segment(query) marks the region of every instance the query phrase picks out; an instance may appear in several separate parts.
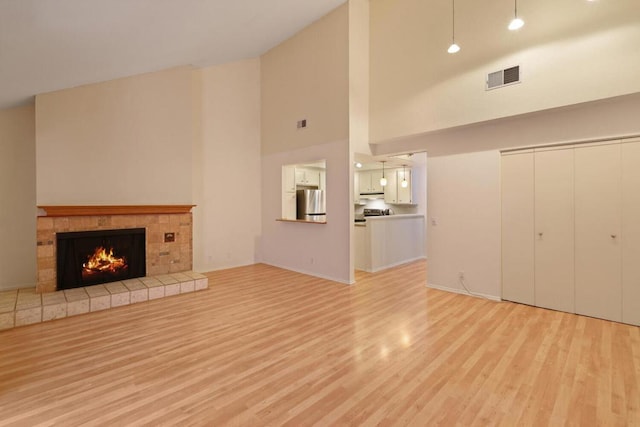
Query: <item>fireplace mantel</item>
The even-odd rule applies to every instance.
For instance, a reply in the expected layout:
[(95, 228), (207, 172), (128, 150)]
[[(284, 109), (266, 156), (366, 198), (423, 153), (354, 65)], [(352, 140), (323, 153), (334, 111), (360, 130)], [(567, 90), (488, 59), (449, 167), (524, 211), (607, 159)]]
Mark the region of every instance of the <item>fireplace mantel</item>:
[(82, 216), (126, 215), (172, 214), (182, 214), (189, 213), (195, 205), (94, 205), (80, 206), (76, 205), (70, 206), (62, 206), (38, 206), (39, 209), (45, 211), (46, 215), (40, 216), (55, 217)]

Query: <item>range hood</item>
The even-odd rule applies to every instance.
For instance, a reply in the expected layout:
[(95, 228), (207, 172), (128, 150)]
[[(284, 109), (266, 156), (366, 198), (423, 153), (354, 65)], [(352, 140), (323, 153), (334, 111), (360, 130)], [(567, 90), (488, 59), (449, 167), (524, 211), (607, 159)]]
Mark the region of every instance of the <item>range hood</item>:
[(384, 197), (384, 192), (377, 192), (375, 193), (360, 193), (360, 198), (363, 199), (383, 199)]

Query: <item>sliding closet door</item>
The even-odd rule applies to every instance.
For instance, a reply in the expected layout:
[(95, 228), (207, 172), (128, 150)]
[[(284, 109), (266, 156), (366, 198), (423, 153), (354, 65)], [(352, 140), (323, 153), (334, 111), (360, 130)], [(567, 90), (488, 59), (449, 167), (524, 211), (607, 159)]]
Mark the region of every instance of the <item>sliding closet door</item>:
[(503, 153), (501, 163), (502, 203), (502, 299), (533, 305), (534, 301), (534, 208), (534, 156), (533, 151), (514, 154)]
[(586, 146), (575, 149), (575, 299), (576, 313), (617, 321), (622, 321), (621, 248), (621, 149), (620, 144)]
[(640, 325), (640, 165), (640, 140), (628, 143), (623, 143), (621, 147), (622, 151), (622, 255), (622, 322)]
[(574, 209), (573, 203), (574, 191), (574, 148), (552, 148), (545, 150), (536, 150), (535, 157), (535, 306), (575, 313), (574, 296)]

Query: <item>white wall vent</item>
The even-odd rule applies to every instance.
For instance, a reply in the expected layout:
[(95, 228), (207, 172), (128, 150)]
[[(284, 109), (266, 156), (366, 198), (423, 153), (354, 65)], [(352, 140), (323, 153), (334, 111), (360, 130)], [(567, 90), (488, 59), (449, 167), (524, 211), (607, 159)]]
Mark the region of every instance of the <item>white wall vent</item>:
[(519, 66), (516, 66), (490, 73), (487, 75), (486, 82), (486, 90), (489, 90), (517, 83), (520, 83), (520, 71)]

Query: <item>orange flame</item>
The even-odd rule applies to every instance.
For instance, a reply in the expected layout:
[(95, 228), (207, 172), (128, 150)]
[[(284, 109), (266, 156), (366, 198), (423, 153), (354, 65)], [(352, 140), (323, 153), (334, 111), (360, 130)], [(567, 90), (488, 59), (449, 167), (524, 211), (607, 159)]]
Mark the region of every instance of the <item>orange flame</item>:
[(110, 248), (108, 252), (104, 247), (97, 247), (93, 255), (90, 256), (87, 262), (83, 264), (84, 269), (89, 272), (115, 272), (127, 266), (125, 257), (118, 258), (113, 255), (113, 248)]

